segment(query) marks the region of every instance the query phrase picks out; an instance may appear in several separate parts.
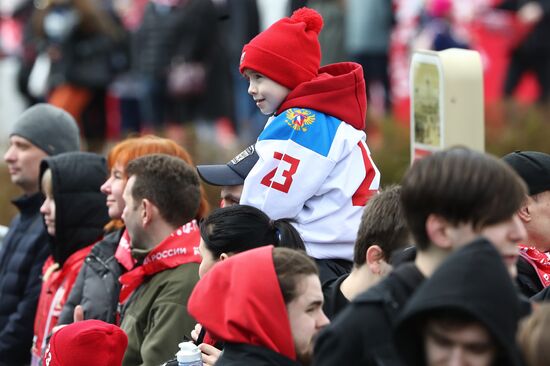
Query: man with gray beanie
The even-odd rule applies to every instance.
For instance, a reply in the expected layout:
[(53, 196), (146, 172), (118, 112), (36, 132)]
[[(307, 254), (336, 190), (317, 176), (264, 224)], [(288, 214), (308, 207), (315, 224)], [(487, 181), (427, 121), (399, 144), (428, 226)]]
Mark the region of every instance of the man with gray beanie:
[(46, 104), (37, 104), (24, 112), (15, 123), (9, 138), (9, 147), (4, 156), (12, 182), (23, 190), (23, 195), (12, 202), (21, 212), (13, 219), (0, 251), (0, 366), (16, 366), (29, 365), (35, 312), (42, 282), (40, 277), (43, 264), (49, 254), (47, 234), (42, 216), (39, 211), (44, 198), (39, 191), (39, 168), (41, 160), (46, 157), (56, 155), (64, 152), (80, 150), (79, 128), (72, 116), (59, 108)]
[(518, 275), (516, 279), (521, 292), (526, 296), (531, 297), (550, 285), (550, 155), (545, 153), (533, 151), (515, 151), (501, 158), (510, 165), (525, 182), (528, 188), (528, 195), (518, 212), (519, 218), (523, 221), (527, 234), (526, 241), (520, 245), (520, 254), (517, 264)]

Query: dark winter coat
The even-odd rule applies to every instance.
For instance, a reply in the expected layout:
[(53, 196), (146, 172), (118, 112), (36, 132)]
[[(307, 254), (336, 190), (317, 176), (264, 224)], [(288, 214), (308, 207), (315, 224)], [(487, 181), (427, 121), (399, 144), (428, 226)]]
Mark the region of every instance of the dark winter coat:
[(425, 365), (422, 329), (418, 322), (422, 318), (440, 310), (452, 309), (468, 315), (478, 321), (488, 330), (497, 346), (497, 358), (494, 364), (501, 366), (522, 366), (521, 358), (515, 342), (515, 336), (522, 311), (517, 291), (500, 255), (491, 243), (485, 239), (479, 239), (462, 248), (447, 258), (428, 280), (423, 283), (407, 303), (401, 314), (395, 333), (396, 345), (407, 365), (412, 366)]
[(58, 324), (69, 324), (73, 322), (73, 318), (74, 308), (78, 305), (82, 305), (85, 319), (97, 319), (114, 324), (116, 320), (116, 315), (120, 286), (118, 279), (125, 271), (114, 256), (118, 246), (123, 230), (121, 229), (111, 233), (93, 247), (91, 253), (87, 256), (67, 301), (63, 308), (59, 320)]
[(24, 196), (12, 201), (21, 212), (14, 219), (0, 249), (0, 365), (24, 365), (30, 361), (30, 350), (33, 333), (33, 323), (41, 287), (41, 275), (42, 267), (49, 253), (47, 233), (39, 209), (43, 201), (43, 196), (40, 192), (30, 196)]
[(236, 344), (226, 343), (223, 351), (223, 355), (216, 364), (218, 366), (234, 366), (243, 365), (266, 366), (299, 366), (299, 363), (267, 348), (246, 344)]
[(324, 312), (327, 317), (332, 320), (349, 304), (349, 300), (345, 297), (340, 289), (343, 282), (350, 274), (346, 274), (337, 278), (332, 279), (325, 282), (322, 287), (323, 289), (324, 300), (323, 309)]
[(518, 287), (522, 294), (528, 297), (532, 297), (544, 289), (544, 287), (539, 277), (535, 268), (524, 258), (520, 255), (517, 262), (517, 273), (516, 282)]
[(413, 263), (407, 263), (397, 268), (378, 284), (356, 298), (348, 305), (320, 335), (315, 348), (315, 360), (314, 365), (337, 365), (343, 362), (347, 365), (402, 365), (394, 347), (392, 329), (400, 311), (406, 302), (423, 281), (424, 277)]

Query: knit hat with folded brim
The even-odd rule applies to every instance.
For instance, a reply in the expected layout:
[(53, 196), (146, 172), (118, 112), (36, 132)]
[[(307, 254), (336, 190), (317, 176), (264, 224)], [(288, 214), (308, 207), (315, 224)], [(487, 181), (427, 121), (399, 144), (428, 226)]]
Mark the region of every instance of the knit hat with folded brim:
[(28, 140), (33, 144), (51, 156), (66, 152), (76, 151), (80, 151), (80, 142), (79, 129), (75, 120), (69, 113), (55, 106), (42, 103), (33, 106), (23, 112), (15, 123), (9, 136), (16, 135), (22, 137)]
[(318, 36), (323, 26), (323, 20), (320, 14), (312, 9), (303, 7), (297, 10), (290, 17), (286, 17), (276, 22), (245, 45), (242, 52), (239, 70), (243, 74), (245, 69), (250, 69), (260, 73), (280, 84), (290, 89), (294, 89), (297, 85), (311, 80), (317, 76), (320, 67), (321, 53)]
[(533, 151), (515, 151), (501, 158), (512, 167), (520, 177), (524, 180), (528, 187), (529, 191), (529, 195), (535, 195), (542, 192), (550, 190), (550, 155), (545, 153)]
[(120, 366), (127, 346), (128, 340), (127, 335), (117, 326), (98, 320), (86, 320), (73, 323), (62, 328), (53, 334), (50, 340), (49, 346), (44, 357), (44, 365), (51, 366)]

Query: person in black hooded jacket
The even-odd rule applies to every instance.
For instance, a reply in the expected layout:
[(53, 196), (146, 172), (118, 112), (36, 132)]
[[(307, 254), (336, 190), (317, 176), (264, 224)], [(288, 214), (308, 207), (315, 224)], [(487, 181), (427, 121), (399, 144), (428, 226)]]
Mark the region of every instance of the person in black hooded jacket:
[(41, 189), (46, 197), (40, 211), (43, 215), (49, 238), (50, 254), (44, 265), (42, 273), (43, 282), (34, 325), (34, 338), (32, 350), (32, 366), (38, 363), (46, 348), (48, 336), (57, 322), (61, 309), (69, 294), (84, 260), (95, 242), (102, 238), (104, 226), (109, 219), (100, 188), (107, 173), (105, 159), (97, 154), (80, 152), (73, 152), (59, 155), (42, 160), (40, 168)]
[(511, 277), (515, 273), (518, 251), (517, 244), (526, 238), (525, 228), (516, 214), (526, 194), (524, 183), (506, 164), (493, 156), (462, 147), (453, 147), (416, 161), (402, 179), (401, 200), (408, 226), (413, 236), (417, 252), (414, 262), (402, 264), (376, 285), (358, 296), (345, 308), (319, 336), (315, 348), (315, 366), (334, 365), (345, 359), (347, 365), (403, 365), (395, 349), (392, 329), (402, 309), (424, 280), (430, 277), (449, 255), (478, 237), (483, 236), (490, 240), (498, 250), (500, 260), (506, 261)]
[(522, 366), (521, 356), (515, 342), (515, 336), (521, 313), (519, 298), (513, 282), (493, 245), (485, 239), (480, 238), (451, 255), (415, 293), (402, 312), (395, 331), (396, 346), (406, 364), (410, 366), (457, 365), (500, 366)]

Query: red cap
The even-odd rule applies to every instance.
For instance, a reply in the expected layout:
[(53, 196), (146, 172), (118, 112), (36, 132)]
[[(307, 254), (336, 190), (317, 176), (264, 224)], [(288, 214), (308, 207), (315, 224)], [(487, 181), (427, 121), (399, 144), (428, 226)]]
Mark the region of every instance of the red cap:
[(304, 7), (295, 11), (290, 18), (286, 17), (276, 22), (267, 29), (259, 34), (243, 47), (239, 69), (242, 74), (245, 68), (251, 69), (264, 75), (287, 88), (292, 89), (303, 82), (309, 81), (316, 77), (320, 68), (321, 52), (318, 36), (323, 26), (323, 20), (320, 14), (312, 9)]
[(50, 340), (49, 346), (44, 357), (44, 366), (120, 366), (127, 346), (128, 340), (127, 335), (117, 326), (98, 320), (85, 320), (70, 324), (62, 328), (53, 334)]

